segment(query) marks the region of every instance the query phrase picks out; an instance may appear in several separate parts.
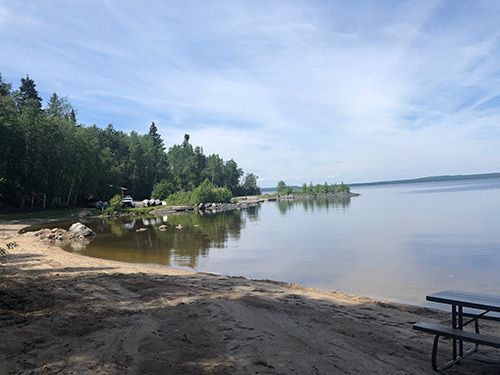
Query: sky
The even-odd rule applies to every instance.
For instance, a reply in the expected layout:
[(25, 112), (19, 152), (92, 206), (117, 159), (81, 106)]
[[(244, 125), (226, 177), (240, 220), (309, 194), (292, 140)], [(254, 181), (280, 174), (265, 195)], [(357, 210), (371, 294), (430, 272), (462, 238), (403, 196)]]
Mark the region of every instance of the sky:
[(290, 184), (334, 182), (361, 182), (445, 174), (500, 172), (500, 1), (255, 1), (109, 1), (105, 0), (67, 1), (0, 0), (0, 71), (4, 79), (18, 88), (20, 78), (29, 73), (45, 102), (52, 92), (67, 96), (77, 110), (79, 122), (104, 127), (111, 122), (119, 130), (145, 132), (154, 120), (168, 147), (181, 142), (185, 133), (190, 134), (192, 143), (203, 147), (205, 154), (218, 153), (225, 159), (234, 158), (243, 169), (259, 176), (259, 186), (274, 186), (280, 179)]

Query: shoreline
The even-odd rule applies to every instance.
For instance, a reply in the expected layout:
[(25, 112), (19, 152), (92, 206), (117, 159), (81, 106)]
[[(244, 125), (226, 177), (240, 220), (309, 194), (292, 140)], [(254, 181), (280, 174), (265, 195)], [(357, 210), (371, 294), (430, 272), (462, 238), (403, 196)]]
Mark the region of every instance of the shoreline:
[[(221, 373), (320, 373), (402, 373), (423, 374), (431, 372), (429, 360), (433, 337), (412, 331), (412, 323), (418, 321), (446, 321), (448, 314), (426, 308), (383, 301), (336, 292), (329, 292), (271, 280), (251, 280), (245, 278), (177, 270), (171, 268), (98, 259), (68, 252), (41, 242), (35, 237), (16, 234), (24, 224), (0, 223), (0, 246), (9, 241), (19, 244), (5, 256), (0, 257), (0, 318), (0, 334), (7, 348), (0, 352), (0, 373), (51, 373), (59, 371), (81, 373)], [(496, 351), (482, 348), (481, 352), (449, 372), (455, 374), (481, 370), (492, 373), (498, 369)], [(493, 327), (486, 323), (483, 328), (486, 332)]]

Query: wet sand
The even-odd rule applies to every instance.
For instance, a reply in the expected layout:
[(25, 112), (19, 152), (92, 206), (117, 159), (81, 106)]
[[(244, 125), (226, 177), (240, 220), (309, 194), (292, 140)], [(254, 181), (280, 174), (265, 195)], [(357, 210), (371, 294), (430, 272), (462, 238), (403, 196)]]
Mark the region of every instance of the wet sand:
[[(17, 235), (22, 224), (0, 223), (0, 246), (15, 241), (19, 245), (0, 258), (0, 374), (303, 374), (431, 374), (430, 359), (432, 336), (412, 331), (412, 324), (420, 320), (448, 323), (448, 314), (415, 306), (395, 304), (334, 292), (328, 292), (272, 281), (256, 281), (243, 278), (184, 272), (152, 265), (130, 264), (86, 257), (61, 250), (30, 235)], [(479, 352), (447, 372), (451, 374), (497, 374), (500, 370), (498, 351), (481, 347)], [(449, 344), (443, 340), (440, 349), (441, 357), (450, 355)], [(495, 327), (492, 323), (483, 323), (483, 332), (492, 332)]]

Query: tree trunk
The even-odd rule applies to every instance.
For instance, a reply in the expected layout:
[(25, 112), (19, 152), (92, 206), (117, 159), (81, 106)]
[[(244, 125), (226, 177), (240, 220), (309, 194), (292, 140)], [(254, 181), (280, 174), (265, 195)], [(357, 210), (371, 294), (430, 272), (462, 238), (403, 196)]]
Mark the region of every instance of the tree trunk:
[(69, 205), (72, 192), (74, 181), (74, 179), (72, 179), (71, 185), (69, 191), (66, 203), (66, 205)]

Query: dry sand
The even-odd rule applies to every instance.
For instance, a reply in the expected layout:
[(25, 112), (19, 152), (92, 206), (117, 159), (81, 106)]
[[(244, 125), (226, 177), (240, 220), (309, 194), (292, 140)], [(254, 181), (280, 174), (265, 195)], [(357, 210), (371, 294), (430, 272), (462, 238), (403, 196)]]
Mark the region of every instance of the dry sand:
[[(448, 314), (418, 307), (386, 303), (336, 292), (325, 292), (282, 283), (177, 271), (162, 267), (130, 264), (84, 257), (41, 242), (36, 237), (16, 234), (22, 224), (0, 224), (0, 247), (13, 240), (20, 245), (0, 258), (0, 374), (314, 374), (431, 374), (430, 359), (432, 337), (411, 330), (415, 321), (447, 322)], [(500, 371), (499, 351), (481, 347), (479, 352), (447, 372), (451, 374), (489, 373), (497, 375)], [(449, 355), (449, 342), (442, 341), (440, 353)], [(485, 333), (495, 328), (489, 323), (484, 325)]]

